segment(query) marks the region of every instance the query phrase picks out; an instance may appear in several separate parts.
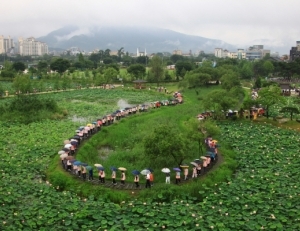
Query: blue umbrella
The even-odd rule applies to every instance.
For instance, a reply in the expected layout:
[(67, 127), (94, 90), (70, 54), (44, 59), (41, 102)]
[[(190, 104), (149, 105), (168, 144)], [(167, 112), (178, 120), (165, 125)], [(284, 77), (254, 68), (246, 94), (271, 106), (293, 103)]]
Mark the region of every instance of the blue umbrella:
[(106, 169), (103, 167), (97, 167), (98, 170), (104, 171)]
[(179, 172), (182, 170), (179, 168), (173, 168), (174, 171)]
[(113, 171), (117, 171), (118, 169), (116, 167), (112, 166), (109, 168)]
[(75, 141), (71, 141), (72, 146), (73, 145), (77, 145), (79, 143)]
[(86, 166), (87, 171), (88, 170), (91, 170), (92, 168), (92, 166)]
[(92, 124), (96, 125), (98, 123), (96, 122), (92, 122)]
[(81, 130), (85, 128), (85, 126), (80, 126), (79, 129), (81, 129)]
[(81, 163), (82, 166), (88, 166), (88, 164), (86, 163)]
[(72, 164), (75, 165), (81, 165), (81, 162), (80, 161), (76, 161)]
[(132, 173), (134, 175), (139, 175), (141, 173), (137, 170), (133, 170)]

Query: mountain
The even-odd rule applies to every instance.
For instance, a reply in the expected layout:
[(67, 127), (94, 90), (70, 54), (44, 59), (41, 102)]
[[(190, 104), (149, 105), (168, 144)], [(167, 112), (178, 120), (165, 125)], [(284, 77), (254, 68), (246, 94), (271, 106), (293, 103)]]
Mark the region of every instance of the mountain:
[(137, 50), (142, 51), (146, 50), (147, 53), (166, 52), (172, 52), (177, 49), (187, 54), (190, 50), (194, 53), (201, 50), (207, 52), (214, 52), (215, 48), (220, 47), (224, 49), (236, 50), (235, 46), (226, 43), (220, 40), (205, 38), (204, 37), (188, 35), (166, 29), (154, 28), (119, 27), (105, 27), (97, 28), (81, 29), (75, 26), (67, 26), (52, 32), (45, 36), (38, 38), (39, 41), (46, 42), (48, 46), (54, 49), (60, 48), (63, 49), (67, 49), (71, 47), (77, 47), (85, 51), (91, 51), (95, 49), (103, 49), (101, 50), (109, 49), (112, 51), (116, 51), (122, 47), (127, 51), (134, 54)]

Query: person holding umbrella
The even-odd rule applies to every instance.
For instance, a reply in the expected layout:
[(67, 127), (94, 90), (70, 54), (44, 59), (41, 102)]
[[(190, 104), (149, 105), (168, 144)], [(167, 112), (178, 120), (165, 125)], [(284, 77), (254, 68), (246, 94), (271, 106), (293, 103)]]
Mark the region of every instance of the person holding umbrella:
[(181, 177), (180, 179), (180, 174), (181, 170), (178, 168), (173, 168), (173, 169), (176, 173), (175, 177), (176, 181), (175, 182), (176, 184), (180, 183)]
[(122, 171), (121, 176), (121, 183), (124, 187), (125, 183), (126, 176), (124, 171)]
[(83, 180), (86, 180), (86, 169), (83, 165), (82, 167), (82, 174)]
[(134, 182), (136, 186), (136, 188), (139, 188), (139, 175), (137, 175), (139, 174), (135, 175), (134, 180)]
[(196, 178), (197, 176), (197, 167), (195, 166), (193, 167), (192, 178)]
[(150, 179), (150, 170), (148, 174), (147, 172), (146, 179), (146, 186), (144, 187), (149, 188), (147, 187), (151, 188)]
[(88, 172), (89, 170), (89, 175), (88, 180), (90, 180), (88, 181), (93, 180), (93, 168), (89, 168)]
[(100, 175), (100, 182), (104, 184), (105, 182), (105, 172), (103, 167), (102, 171), (101, 169), (99, 173)]
[(112, 168), (112, 173), (111, 178), (112, 176), (113, 185), (117, 185), (116, 178), (116, 168)]
[(166, 184), (170, 184), (170, 169), (168, 168), (164, 168), (161, 170), (164, 174), (165, 172), (166, 178)]

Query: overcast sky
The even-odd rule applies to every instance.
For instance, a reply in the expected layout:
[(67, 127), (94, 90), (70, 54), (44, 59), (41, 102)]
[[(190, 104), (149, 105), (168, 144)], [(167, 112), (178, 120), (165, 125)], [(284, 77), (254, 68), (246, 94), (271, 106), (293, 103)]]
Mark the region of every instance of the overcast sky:
[(254, 44), (264, 44), (266, 48), (270, 46), (285, 47), (287, 54), (291, 46), (295, 46), (296, 40), (300, 40), (300, 0), (182, 0), (2, 0), (0, 10), (0, 35), (16, 37), (27, 37), (32, 36), (37, 37), (45, 35), (52, 31), (67, 25), (76, 25), (86, 31), (91, 27), (96, 26), (148, 26), (159, 27), (193, 35), (222, 40), (228, 43), (245, 48)]

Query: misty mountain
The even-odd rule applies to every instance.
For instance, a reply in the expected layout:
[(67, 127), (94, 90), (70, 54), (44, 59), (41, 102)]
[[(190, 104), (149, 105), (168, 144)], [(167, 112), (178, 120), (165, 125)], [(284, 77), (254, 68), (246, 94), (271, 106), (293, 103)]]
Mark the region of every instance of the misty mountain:
[(207, 52), (214, 52), (215, 48), (220, 47), (224, 49), (236, 50), (235, 46), (226, 43), (220, 40), (206, 38), (198, 36), (187, 35), (166, 29), (154, 28), (115, 27), (107, 27), (84, 29), (80, 29), (75, 26), (68, 26), (54, 31), (45, 36), (38, 38), (39, 41), (46, 42), (50, 48), (54, 48), (67, 49), (71, 47), (77, 47), (85, 51), (91, 51), (95, 49), (103, 49), (101, 50), (109, 49), (113, 51), (116, 51), (122, 47), (130, 53), (135, 53), (139, 47), (139, 51), (143, 51), (146, 49), (147, 53), (164, 52), (172, 52), (177, 49), (181, 50), (184, 53), (188, 53), (190, 50), (194, 53), (201, 50)]

